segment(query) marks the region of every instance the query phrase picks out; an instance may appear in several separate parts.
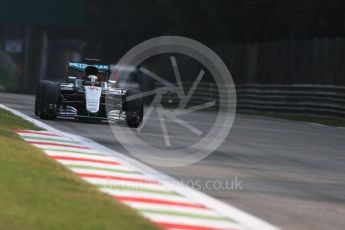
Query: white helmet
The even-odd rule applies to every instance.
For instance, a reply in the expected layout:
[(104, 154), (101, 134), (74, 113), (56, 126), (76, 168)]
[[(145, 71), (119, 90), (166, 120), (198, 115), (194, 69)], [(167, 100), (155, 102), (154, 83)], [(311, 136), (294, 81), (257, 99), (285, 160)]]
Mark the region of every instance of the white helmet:
[(98, 77), (94, 75), (89, 75), (86, 80), (86, 83), (92, 85), (94, 85), (98, 83)]

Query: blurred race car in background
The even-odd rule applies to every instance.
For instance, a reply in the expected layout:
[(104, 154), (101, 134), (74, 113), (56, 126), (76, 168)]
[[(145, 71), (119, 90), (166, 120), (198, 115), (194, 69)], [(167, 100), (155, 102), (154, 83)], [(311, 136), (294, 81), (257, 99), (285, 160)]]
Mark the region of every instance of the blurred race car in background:
[(58, 117), (67, 118), (72, 118), (84, 121), (96, 120), (97, 121), (126, 121), (129, 127), (135, 128), (139, 126), (143, 118), (143, 100), (141, 97), (130, 100), (126, 100), (130, 96), (136, 95), (140, 93), (138, 87), (132, 88), (120, 88), (118, 82), (110, 80), (111, 66), (107, 64), (100, 64), (100, 61), (95, 59), (87, 59), (84, 63), (74, 62), (69, 62), (67, 68), (67, 73), (65, 78), (65, 82), (60, 83), (46, 80), (41, 80), (37, 87), (35, 105), (35, 114), (43, 119), (54, 119)]

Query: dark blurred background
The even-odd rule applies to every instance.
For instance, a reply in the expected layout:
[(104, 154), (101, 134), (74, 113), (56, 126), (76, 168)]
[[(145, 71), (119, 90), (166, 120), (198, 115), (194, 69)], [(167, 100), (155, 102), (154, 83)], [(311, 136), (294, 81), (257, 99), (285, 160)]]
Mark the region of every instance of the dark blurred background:
[(59, 80), (63, 78), (67, 60), (79, 61), (86, 57), (100, 58), (105, 62), (114, 63), (132, 47), (147, 39), (163, 35), (176, 35), (188, 37), (201, 42), (210, 47), (224, 60), (232, 74), (238, 91), (239, 109), (246, 110), (267, 110), (288, 111), (295, 110), (328, 116), (345, 116), (345, 110), (345, 60), (345, 1), (341, 0), (183, 0), (63, 0), (56, 1), (38, 0), (27, 1), (12, 0), (3, 0), (0, 4), (0, 85), (8, 90), (27, 93), (34, 92), (37, 81), (43, 79)]

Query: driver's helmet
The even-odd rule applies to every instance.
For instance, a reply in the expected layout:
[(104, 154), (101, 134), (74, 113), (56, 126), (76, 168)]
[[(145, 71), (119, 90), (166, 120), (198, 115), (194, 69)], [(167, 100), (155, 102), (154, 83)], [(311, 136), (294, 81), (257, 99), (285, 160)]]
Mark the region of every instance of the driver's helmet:
[(99, 84), (99, 81), (97, 76), (93, 75), (89, 75), (89, 77), (88, 75), (85, 81), (85, 85), (94, 86)]

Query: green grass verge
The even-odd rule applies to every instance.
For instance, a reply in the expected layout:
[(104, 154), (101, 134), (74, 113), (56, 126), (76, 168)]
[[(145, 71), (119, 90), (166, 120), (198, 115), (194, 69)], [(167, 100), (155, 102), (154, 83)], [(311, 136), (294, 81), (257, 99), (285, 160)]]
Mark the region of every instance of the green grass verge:
[(22, 129), (38, 129), (34, 125), (21, 119), (6, 111), (0, 109), (0, 184), (1, 188), (0, 197), (0, 229), (13, 230), (24, 230), (69, 229), (73, 230), (78, 229), (86, 229), (105, 230), (109, 229), (130, 230), (145, 229), (149, 230), (158, 229), (152, 223), (138, 215), (138, 213), (128, 207), (121, 204), (113, 199), (109, 196), (100, 192), (94, 187), (88, 184), (56, 162), (45, 155), (38, 149), (26, 143), (17, 136), (12, 130), (17, 128)]
[(261, 116), (277, 118), (289, 120), (309, 122), (321, 124), (332, 126), (343, 127), (345, 127), (345, 119), (340, 119), (324, 118), (302, 115), (294, 114), (282, 113), (262, 112), (256, 112), (250, 113), (252, 112), (247, 112), (242, 114)]

